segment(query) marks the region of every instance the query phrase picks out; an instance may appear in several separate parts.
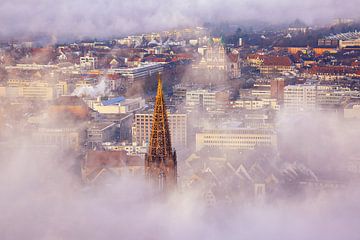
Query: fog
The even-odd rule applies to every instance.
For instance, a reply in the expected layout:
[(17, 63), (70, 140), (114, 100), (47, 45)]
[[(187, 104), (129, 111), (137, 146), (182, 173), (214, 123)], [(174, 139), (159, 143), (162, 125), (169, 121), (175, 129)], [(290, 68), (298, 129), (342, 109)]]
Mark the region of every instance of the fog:
[(340, 17), (357, 17), (357, 8), (358, 0), (341, 1), (337, 0), (321, 0), (317, 1), (309, 0), (298, 1), (280, 0), (210, 0), (187, 0), (155, 1), (125, 0), (120, 1), (112, 0), (103, 1), (99, 0), (62, 0), (58, 1), (34, 0), (2, 0), (0, 11), (0, 36), (22, 36), (26, 34), (33, 34), (42, 33), (49, 34), (57, 38), (73, 37), (73, 38), (118, 36), (140, 32), (155, 31), (178, 27), (200, 25), (208, 21), (214, 22), (225, 21), (240, 23), (244, 21), (258, 20), (273, 23), (279, 23), (293, 21), (298, 18), (310, 23), (329, 20)]
[[(182, 189), (168, 197), (156, 197), (141, 177), (126, 176), (109, 178), (94, 185), (81, 184), (78, 160), (71, 158), (65, 154), (34, 149), (29, 141), (25, 139), (12, 148), (5, 149), (2, 145), (0, 168), (0, 240), (35, 239), (49, 240), (54, 239), (160, 239), (245, 239), (359, 239), (360, 235), (358, 228), (360, 223), (359, 186), (355, 184), (339, 190), (312, 194), (297, 200), (280, 199), (270, 203), (242, 203), (234, 205), (219, 205), (211, 208), (207, 207), (199, 191)], [(318, 114), (310, 114), (303, 117), (282, 116), (279, 121), (279, 129), (286, 143), (285, 148), (289, 150), (289, 155), (306, 152), (311, 156), (317, 148), (316, 162), (327, 165), (328, 155), (342, 156), (338, 161), (346, 159), (344, 148), (346, 144), (358, 145), (358, 138), (353, 131), (339, 131), (339, 123), (341, 128), (347, 130), (360, 127), (353, 125), (346, 126), (337, 119)], [(317, 136), (328, 133), (329, 141), (321, 142)], [(315, 148), (303, 147), (304, 142)], [(299, 156), (297, 161), (301, 161)]]
[(74, 89), (73, 93), (70, 95), (81, 97), (90, 97), (95, 98), (100, 96), (104, 96), (106, 94), (110, 92), (108, 88), (109, 83), (108, 79), (105, 78), (107, 77), (102, 77), (104, 78), (101, 78), (99, 83), (94, 86), (80, 86)]
[(347, 161), (351, 158), (360, 157), (358, 150), (360, 127), (358, 121), (345, 121), (342, 117), (341, 113), (330, 113), (308, 112), (310, 113), (296, 114), (291, 114), (281, 113), (278, 119), (279, 133), (279, 149), (284, 159), (292, 161), (300, 161), (305, 163), (315, 169), (320, 169), (324, 171), (331, 171), (334, 169), (344, 169)]

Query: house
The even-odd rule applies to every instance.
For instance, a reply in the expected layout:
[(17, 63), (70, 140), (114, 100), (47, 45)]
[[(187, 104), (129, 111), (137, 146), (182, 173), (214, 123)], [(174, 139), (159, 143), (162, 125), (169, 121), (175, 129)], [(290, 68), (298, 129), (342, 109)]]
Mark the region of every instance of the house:
[(94, 183), (109, 176), (134, 175), (142, 175), (144, 172), (144, 161), (141, 157), (132, 155), (127, 155), (127, 151), (88, 151), (85, 157), (81, 167), (81, 172), (82, 178), (85, 183)]

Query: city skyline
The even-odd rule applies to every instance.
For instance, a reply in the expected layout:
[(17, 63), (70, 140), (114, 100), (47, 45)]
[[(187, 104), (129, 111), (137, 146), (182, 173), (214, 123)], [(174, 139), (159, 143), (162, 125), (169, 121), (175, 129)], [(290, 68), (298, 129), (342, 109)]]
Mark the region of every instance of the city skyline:
[(355, 1), (341, 2), (334, 0), (291, 2), (286, 0), (164, 1), (60, 1), (52, 3), (44, 0), (4, 0), (0, 9), (0, 240), (158, 239), (330, 239), (359, 240), (360, 154), (358, 149), (360, 132), (360, 22)]

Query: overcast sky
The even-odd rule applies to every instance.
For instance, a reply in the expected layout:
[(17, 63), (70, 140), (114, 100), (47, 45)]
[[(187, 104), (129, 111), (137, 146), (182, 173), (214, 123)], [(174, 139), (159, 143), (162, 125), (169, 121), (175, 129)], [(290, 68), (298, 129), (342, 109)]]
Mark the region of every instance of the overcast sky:
[(348, 0), (344, 1), (334, 0), (303, 0), (299, 1), (285, 0), (150, 0), (146, 1), (140, 0), (60, 0), (56, 1), (42, 0), (1, 0), (0, 15), (0, 34), (14, 36), (18, 34), (43, 32), (55, 35), (59, 37), (70, 35), (80, 37), (86, 36), (103, 37), (137, 32), (141, 32), (181, 26), (201, 24), (206, 21), (233, 21), (240, 22), (244, 20), (263, 20), (276, 23), (284, 21), (292, 21), (299, 17), (309, 23), (315, 21), (340, 17), (355, 17), (358, 11), (359, 0)]

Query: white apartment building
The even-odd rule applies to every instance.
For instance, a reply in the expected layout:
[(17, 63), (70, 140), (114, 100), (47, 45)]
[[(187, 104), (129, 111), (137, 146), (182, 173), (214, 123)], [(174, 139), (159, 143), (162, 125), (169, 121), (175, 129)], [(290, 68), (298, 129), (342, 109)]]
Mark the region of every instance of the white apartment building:
[(348, 88), (345, 88), (337, 86), (322, 85), (310, 84), (304, 84), (300, 85), (290, 85), (285, 87), (284, 92), (284, 106), (286, 110), (295, 111), (315, 110), (317, 108), (321, 109), (328, 107), (337, 107), (344, 103), (349, 98), (358, 96), (358, 91), (352, 91)]
[(238, 129), (209, 129), (196, 133), (196, 150), (198, 151), (205, 147), (228, 149), (250, 150), (260, 146), (268, 146), (277, 147), (277, 135), (273, 130), (269, 129), (260, 129), (240, 128)]
[(310, 85), (302, 84), (300, 85), (290, 85), (285, 87), (284, 90), (284, 108), (289, 111), (296, 111), (313, 110), (316, 108), (316, 104), (317, 86), (315, 85)]

